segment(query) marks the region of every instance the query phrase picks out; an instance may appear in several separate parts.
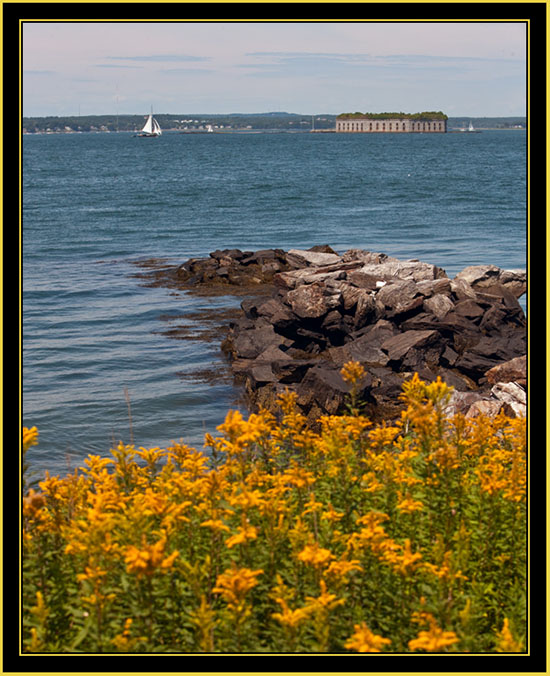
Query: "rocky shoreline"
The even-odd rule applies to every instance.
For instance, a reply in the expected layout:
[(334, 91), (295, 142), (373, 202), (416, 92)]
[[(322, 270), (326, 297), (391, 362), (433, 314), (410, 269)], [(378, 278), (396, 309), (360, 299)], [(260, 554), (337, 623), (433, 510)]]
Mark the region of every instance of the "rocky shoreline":
[(299, 409), (312, 421), (324, 414), (333, 414), (344, 410), (349, 388), (340, 375), (342, 365), (351, 360), (360, 362), (367, 372), (360, 388), (366, 414), (375, 419), (390, 419), (399, 414), (402, 383), (416, 371), (425, 382), (439, 377), (454, 388), (449, 410), (474, 415), (481, 413), (493, 416), (502, 410), (510, 415), (526, 415), (526, 320), (518, 299), (526, 290), (526, 271), (504, 270), (492, 265), (467, 267), (451, 280), (442, 268), (416, 260), (400, 260), (381, 253), (352, 249), (340, 255), (328, 246), (317, 246), (307, 250), (268, 249), (254, 252), (229, 249), (212, 252), (208, 258), (193, 258), (178, 266), (162, 266), (153, 272), (154, 284), (205, 294), (231, 293), (248, 296), (241, 302), (242, 316), (231, 322), (222, 346), (236, 382), (243, 387), (249, 408), (275, 410), (277, 395), (287, 388), (296, 392)]

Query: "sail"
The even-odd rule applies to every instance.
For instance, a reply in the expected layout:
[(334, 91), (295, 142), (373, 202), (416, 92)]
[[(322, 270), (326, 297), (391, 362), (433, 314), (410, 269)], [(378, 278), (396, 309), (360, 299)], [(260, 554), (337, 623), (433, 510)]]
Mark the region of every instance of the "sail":
[(147, 120), (142, 130), (143, 133), (153, 133), (153, 118), (152, 114), (150, 115), (149, 115)]
[(142, 136), (147, 136), (151, 137), (160, 136), (162, 133), (160, 126), (151, 113), (148, 117), (146, 122), (139, 135)]
[(153, 127), (152, 131), (157, 135), (161, 135), (162, 133), (159, 123), (153, 117), (152, 124), (153, 122)]

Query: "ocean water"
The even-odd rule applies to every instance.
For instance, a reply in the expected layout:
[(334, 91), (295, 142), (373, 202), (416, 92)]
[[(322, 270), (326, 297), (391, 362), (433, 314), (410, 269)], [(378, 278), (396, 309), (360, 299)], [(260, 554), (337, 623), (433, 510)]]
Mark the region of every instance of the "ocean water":
[[(202, 449), (205, 431), (215, 435), (228, 409), (238, 407), (238, 393), (227, 378), (218, 342), (201, 340), (202, 317), (238, 306), (239, 300), (229, 296), (207, 299), (144, 284), (136, 264), (157, 257), (174, 264), (219, 249), (308, 248), (315, 244), (330, 244), (338, 253), (356, 247), (404, 258), (416, 258), (443, 267), (450, 278), (468, 265), (490, 263), (505, 268), (526, 268), (526, 133), (521, 131), (486, 131), (476, 134), (364, 135), (285, 133), (184, 134), (166, 133), (158, 139), (140, 139), (128, 134), (25, 135), (23, 139), (23, 425), (39, 427), (39, 443), (27, 455), (35, 477), (66, 472), (81, 465), (88, 453), (106, 455), (119, 440), (145, 447), (165, 446), (176, 439)], [(171, 329), (186, 326), (192, 340), (179, 340), (169, 336)], [(197, 375), (203, 368), (221, 375), (209, 381)]]

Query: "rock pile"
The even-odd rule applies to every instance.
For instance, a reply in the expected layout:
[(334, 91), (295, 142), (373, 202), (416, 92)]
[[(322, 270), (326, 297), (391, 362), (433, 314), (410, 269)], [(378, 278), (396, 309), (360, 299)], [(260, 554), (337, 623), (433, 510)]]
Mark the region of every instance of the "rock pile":
[[(234, 375), (244, 386), (249, 404), (273, 409), (278, 392), (288, 388), (297, 392), (299, 408), (313, 420), (320, 415), (342, 410), (349, 388), (339, 375), (343, 363), (352, 360), (362, 363), (366, 371), (361, 394), (369, 414), (376, 418), (397, 415), (402, 382), (416, 371), (423, 380), (431, 381), (439, 376), (456, 390), (452, 402), (455, 411), (495, 413), (504, 407), (508, 413), (519, 414), (525, 411), (526, 318), (517, 299), (527, 290), (524, 271), (506, 271), (491, 265), (468, 267), (451, 280), (441, 268), (415, 260), (403, 261), (380, 254), (354, 249), (340, 255), (324, 246), (322, 250), (274, 252), (272, 261), (281, 269), (270, 266), (268, 273), (275, 288), (272, 298), (242, 301), (243, 318), (233, 323), (222, 347), (230, 359)], [(497, 367), (511, 360), (512, 380), (494, 379)], [(516, 374), (522, 364), (523, 375)]]
[(157, 283), (204, 293), (231, 293), (252, 295), (241, 302), (243, 317), (231, 323), (222, 347), (230, 362), (236, 380), (243, 385), (249, 407), (275, 409), (276, 396), (286, 388), (296, 391), (299, 408), (313, 421), (323, 414), (341, 411), (350, 389), (339, 374), (342, 365), (351, 360), (360, 362), (366, 370), (361, 396), (372, 418), (389, 418), (398, 414), (403, 381), (417, 372), (425, 382), (440, 378), (455, 388), (450, 408), (473, 416), (481, 412), (492, 415), (503, 409), (510, 415), (525, 414), (526, 320), (518, 299), (526, 290), (526, 272), (485, 265), (467, 267), (451, 280), (440, 267), (415, 260), (399, 260), (385, 254), (353, 249), (341, 255), (326, 245), (306, 250), (268, 249), (254, 252), (229, 249), (215, 251), (207, 258), (194, 258), (175, 268), (165, 267), (157, 273)]

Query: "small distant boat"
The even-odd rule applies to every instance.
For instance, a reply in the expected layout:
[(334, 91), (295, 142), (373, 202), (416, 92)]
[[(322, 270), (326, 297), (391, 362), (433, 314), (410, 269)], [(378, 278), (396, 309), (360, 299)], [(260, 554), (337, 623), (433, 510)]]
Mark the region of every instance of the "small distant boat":
[(156, 137), (162, 135), (162, 131), (156, 119), (154, 118), (152, 112), (148, 117), (146, 122), (144, 126), (141, 131), (136, 135), (139, 137), (149, 137), (147, 138)]
[(472, 121), (470, 121), (468, 128), (464, 127), (460, 128), (458, 131), (462, 132), (471, 133), (481, 133), (480, 131), (475, 129), (473, 125)]

